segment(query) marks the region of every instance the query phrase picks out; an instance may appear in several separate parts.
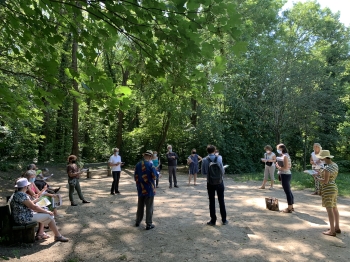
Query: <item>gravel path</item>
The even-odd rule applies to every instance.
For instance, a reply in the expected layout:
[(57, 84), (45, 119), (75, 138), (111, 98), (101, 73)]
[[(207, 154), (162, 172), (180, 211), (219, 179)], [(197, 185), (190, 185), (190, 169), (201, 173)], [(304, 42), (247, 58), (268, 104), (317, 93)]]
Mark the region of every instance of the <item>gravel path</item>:
[[(206, 191), (206, 181), (200, 176), (197, 186), (187, 186), (187, 175), (178, 175), (180, 188), (169, 189), (166, 175), (161, 179), (155, 202), (154, 218), (155, 229), (146, 231), (143, 226), (133, 227), (136, 212), (137, 194), (131, 171), (122, 172), (120, 187), (121, 195), (109, 195), (112, 178), (96, 172), (92, 179), (81, 178), (81, 184), (84, 195), (91, 203), (74, 207), (69, 205), (64, 168), (56, 172), (51, 184), (55, 186), (62, 186), (61, 192), (65, 205), (58, 211), (65, 217), (57, 219), (59, 228), (63, 235), (71, 240), (67, 243), (55, 243), (52, 237), (45, 241), (38, 242), (28, 247), (0, 247), (0, 255), (12, 261), (30, 261), (68, 261), (72, 262), (85, 261), (245, 261), (349, 261), (350, 225), (350, 198), (339, 198), (338, 205), (341, 218), (341, 228), (343, 232), (335, 237), (324, 236), (321, 232), (328, 228), (326, 211), (321, 205), (321, 197), (311, 196), (308, 190), (294, 191), (296, 212), (287, 214), (265, 210), (265, 196), (273, 196), (280, 199), (280, 210), (287, 206), (284, 193), (280, 185), (276, 185), (274, 190), (258, 190), (259, 182), (236, 183), (232, 178), (225, 178), (225, 200), (229, 224), (212, 227), (205, 225), (209, 218), (208, 198)], [(218, 206), (216, 214), (220, 217)], [(3, 190), (2, 194), (9, 193)]]

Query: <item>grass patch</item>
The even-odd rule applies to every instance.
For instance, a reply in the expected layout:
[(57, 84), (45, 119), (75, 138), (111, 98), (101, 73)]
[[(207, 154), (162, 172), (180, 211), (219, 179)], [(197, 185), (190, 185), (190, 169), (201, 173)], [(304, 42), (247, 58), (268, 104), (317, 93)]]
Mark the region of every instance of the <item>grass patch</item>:
[[(307, 174), (301, 172), (294, 171), (292, 174), (292, 178), (291, 183), (292, 187), (296, 189), (301, 190), (308, 188), (314, 189), (314, 182), (313, 177)], [(339, 173), (337, 178), (336, 183), (338, 187), (338, 191), (340, 196), (345, 196), (350, 197), (350, 173)], [(259, 173), (250, 173), (235, 175), (228, 175), (236, 181), (242, 182), (247, 181), (262, 181), (264, 177), (263, 172)], [(279, 175), (275, 174), (275, 184), (281, 184), (278, 180), (278, 176)], [(268, 182), (267, 186), (270, 183)]]

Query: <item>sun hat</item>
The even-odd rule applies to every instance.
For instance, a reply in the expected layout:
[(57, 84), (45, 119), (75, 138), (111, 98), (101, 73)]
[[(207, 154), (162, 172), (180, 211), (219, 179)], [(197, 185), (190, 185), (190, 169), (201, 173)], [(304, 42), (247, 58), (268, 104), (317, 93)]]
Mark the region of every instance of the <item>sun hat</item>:
[(144, 153), (142, 154), (145, 155), (153, 156), (153, 151), (152, 150), (148, 150)]
[(22, 188), (27, 186), (31, 184), (26, 178), (21, 178), (17, 180), (16, 183), (15, 187), (18, 188)]
[(335, 156), (330, 155), (330, 151), (328, 150), (321, 150), (319, 154), (316, 155), (316, 157), (320, 159), (328, 158), (332, 158)]

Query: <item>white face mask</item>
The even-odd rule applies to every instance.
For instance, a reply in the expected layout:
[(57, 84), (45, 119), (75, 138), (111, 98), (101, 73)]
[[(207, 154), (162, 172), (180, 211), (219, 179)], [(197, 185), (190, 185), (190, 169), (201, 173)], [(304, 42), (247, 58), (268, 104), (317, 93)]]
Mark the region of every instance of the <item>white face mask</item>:
[(172, 152), (172, 148), (170, 148), (167, 150), (171, 153)]
[(277, 153), (282, 154), (282, 151), (278, 149), (277, 152)]
[(119, 150), (118, 152), (115, 152), (115, 155), (118, 155), (119, 154)]
[(158, 154), (154, 154), (154, 157), (158, 156), (156, 155)]

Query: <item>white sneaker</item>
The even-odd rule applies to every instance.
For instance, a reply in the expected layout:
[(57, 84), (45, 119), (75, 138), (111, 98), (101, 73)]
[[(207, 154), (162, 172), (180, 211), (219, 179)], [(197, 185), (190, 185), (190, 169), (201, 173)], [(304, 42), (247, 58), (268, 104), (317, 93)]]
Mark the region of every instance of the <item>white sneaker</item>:
[(269, 190), (273, 190), (275, 188), (271, 187), (270, 186)]

